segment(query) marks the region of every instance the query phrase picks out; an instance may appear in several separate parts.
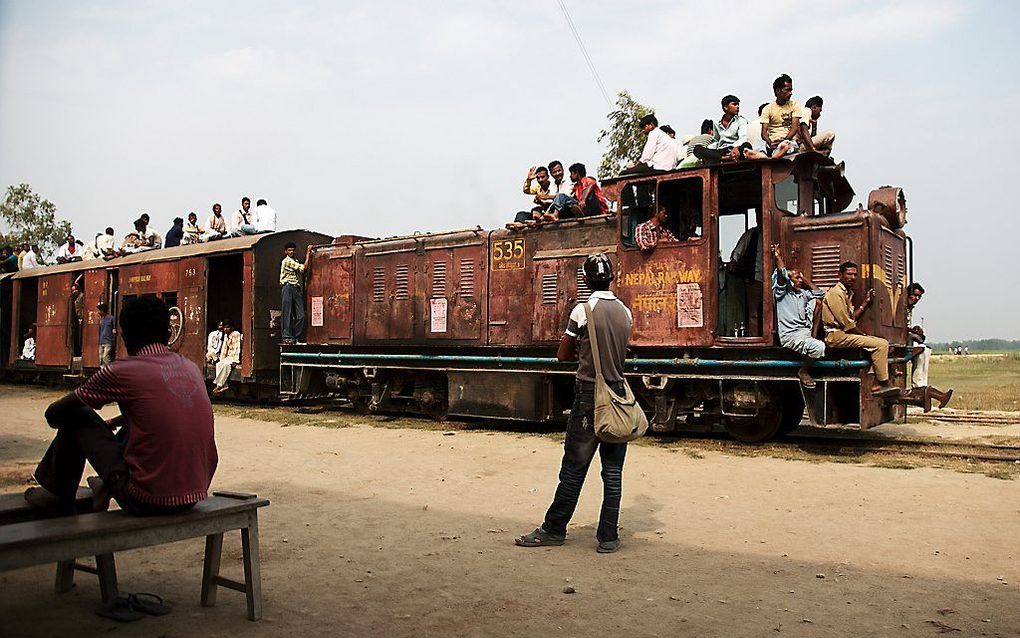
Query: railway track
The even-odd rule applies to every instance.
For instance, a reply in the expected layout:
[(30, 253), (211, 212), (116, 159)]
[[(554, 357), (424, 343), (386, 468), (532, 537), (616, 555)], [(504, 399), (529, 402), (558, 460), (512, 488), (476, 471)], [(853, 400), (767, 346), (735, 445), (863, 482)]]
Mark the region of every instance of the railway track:
[[(828, 433), (824, 431), (811, 434), (797, 431), (780, 439), (757, 445), (749, 445), (735, 441), (722, 433), (709, 433), (694, 435), (695, 439), (715, 442), (720, 448), (728, 450), (771, 448), (778, 449), (793, 447), (805, 452), (841, 456), (860, 456), (866, 454), (895, 456), (895, 455), (977, 461), (992, 463), (1020, 463), (1020, 446), (1014, 445), (983, 444), (903, 438), (877, 437), (862, 434), (852, 435)], [(691, 439), (690, 434), (682, 436)]]

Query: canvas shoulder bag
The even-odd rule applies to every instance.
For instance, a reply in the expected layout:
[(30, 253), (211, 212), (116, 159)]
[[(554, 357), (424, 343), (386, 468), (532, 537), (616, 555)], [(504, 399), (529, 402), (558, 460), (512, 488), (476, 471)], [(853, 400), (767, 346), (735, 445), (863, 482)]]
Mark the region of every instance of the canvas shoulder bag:
[(624, 392), (622, 396), (616, 394), (605, 381), (601, 366), (596, 327), (591, 306), (587, 302), (583, 303), (596, 378), (594, 398), (594, 428), (596, 436), (600, 441), (611, 443), (625, 443), (644, 435), (648, 427), (647, 418), (637, 401), (626, 379), (623, 380)]

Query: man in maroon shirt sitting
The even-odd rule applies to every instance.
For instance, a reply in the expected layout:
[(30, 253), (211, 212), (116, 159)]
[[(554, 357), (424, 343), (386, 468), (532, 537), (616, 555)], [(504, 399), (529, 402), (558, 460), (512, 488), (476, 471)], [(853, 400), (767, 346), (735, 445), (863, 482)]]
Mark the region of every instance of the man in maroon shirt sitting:
[[(100, 476), (88, 481), (97, 493), (96, 509), (105, 509), (111, 495), (125, 512), (139, 516), (176, 513), (187, 509), (205, 498), (217, 464), (212, 408), (202, 375), (194, 363), (168, 349), (169, 317), (167, 305), (155, 298), (139, 298), (125, 304), (120, 314), (120, 333), (129, 356), (107, 364), (73, 392), (50, 404), (44, 418), (58, 433), (34, 473), (39, 486), (26, 490), (25, 497), (30, 504), (71, 514), (86, 459)], [(95, 410), (115, 401), (120, 406), (121, 416), (107, 424)]]

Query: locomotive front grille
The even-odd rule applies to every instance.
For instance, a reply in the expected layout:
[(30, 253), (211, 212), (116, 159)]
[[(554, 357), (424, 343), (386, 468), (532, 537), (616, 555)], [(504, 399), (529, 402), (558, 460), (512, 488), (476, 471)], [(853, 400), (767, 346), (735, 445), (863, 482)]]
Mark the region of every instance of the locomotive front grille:
[(474, 262), (470, 259), (465, 259), (460, 261), (460, 281), (459, 292), (462, 297), (471, 298), (475, 296), (475, 283)]
[(587, 284), (584, 276), (583, 267), (579, 267), (578, 267), (576, 275), (577, 287), (577, 299), (580, 301), (587, 301), (592, 292)]
[(395, 300), (407, 300), (410, 298), (409, 283), (409, 265), (399, 265), (396, 270), (396, 281)]
[(434, 261), (433, 266), (432, 297), (436, 298), (441, 297), (445, 297), (447, 293), (447, 265), (445, 261)]
[(373, 285), (372, 298), (373, 302), (385, 302), (385, 271), (384, 267), (376, 266), (373, 271)]
[(811, 279), (814, 284), (822, 288), (827, 289), (838, 282), (838, 270), (841, 259), (840, 245), (815, 245), (811, 247)]

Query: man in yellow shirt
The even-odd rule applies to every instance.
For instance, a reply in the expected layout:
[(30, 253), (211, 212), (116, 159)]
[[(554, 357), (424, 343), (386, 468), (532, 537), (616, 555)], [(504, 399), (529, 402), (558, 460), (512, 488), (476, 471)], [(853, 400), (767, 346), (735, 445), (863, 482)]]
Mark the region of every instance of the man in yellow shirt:
[(869, 290), (864, 301), (860, 307), (854, 308), (852, 285), (856, 281), (858, 270), (857, 264), (848, 260), (839, 266), (839, 282), (828, 290), (823, 300), (822, 320), (825, 331), (825, 345), (829, 348), (862, 348), (870, 354), (875, 379), (871, 389), (873, 396), (888, 397), (899, 395), (900, 389), (890, 383), (888, 368), (888, 358), (889, 344), (886, 339), (862, 334), (857, 325), (858, 319), (872, 303), (874, 298), (874, 290)]
[(800, 122), (802, 114), (802, 107), (795, 101), (791, 99), (793, 90), (792, 79), (788, 74), (782, 74), (772, 83), (776, 100), (765, 107), (761, 114), (761, 135), (766, 144), (767, 153), (772, 157), (779, 158), (799, 151), (798, 136), (800, 132)]
[(292, 344), (303, 335), (305, 313), (304, 308), (304, 300), (302, 291), (305, 271), (310, 259), (309, 253), (303, 264), (295, 259), (296, 247), (295, 243), (289, 241), (285, 247), (285, 255), (281, 263), (280, 278), (282, 299), (281, 318), (282, 337), (285, 344)]

